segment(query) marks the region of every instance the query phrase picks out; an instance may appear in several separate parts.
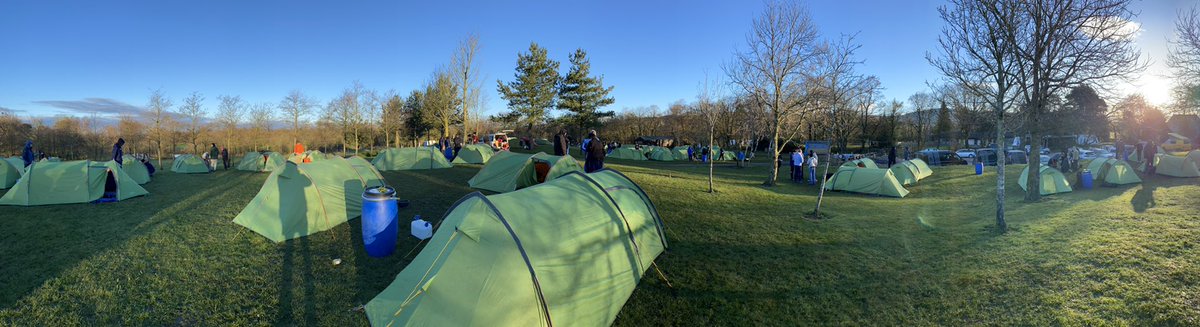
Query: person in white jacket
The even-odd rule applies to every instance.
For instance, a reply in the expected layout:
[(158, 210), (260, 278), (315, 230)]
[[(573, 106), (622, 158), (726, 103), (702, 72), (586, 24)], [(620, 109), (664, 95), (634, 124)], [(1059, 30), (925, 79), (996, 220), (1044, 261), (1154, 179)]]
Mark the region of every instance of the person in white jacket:
[(810, 185), (816, 185), (816, 169), (818, 164), (818, 160), (817, 156), (814, 151), (810, 151), (810, 155), (808, 160), (809, 168), (809, 181)]

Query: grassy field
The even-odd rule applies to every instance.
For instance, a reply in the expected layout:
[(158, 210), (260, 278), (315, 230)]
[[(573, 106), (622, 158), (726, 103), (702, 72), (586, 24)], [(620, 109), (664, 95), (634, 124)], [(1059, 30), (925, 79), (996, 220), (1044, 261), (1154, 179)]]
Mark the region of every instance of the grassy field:
[[(831, 218), (819, 221), (800, 218), (814, 206), (816, 188), (784, 182), (772, 189), (760, 186), (768, 167), (716, 167), (718, 194), (705, 193), (707, 167), (686, 163), (609, 161), (611, 166), (629, 175), (647, 191), (660, 210), (671, 247), (657, 261), (674, 287), (648, 273), (615, 321), (620, 326), (661, 325), (1195, 325), (1200, 324), (1200, 234), (1200, 180), (1149, 177), (1144, 185), (1099, 189), (1052, 196), (1039, 203), (1023, 203), (1015, 179), (1020, 167), (1009, 170), (1009, 234), (998, 235), (993, 228), (994, 171), (976, 177), (968, 167), (938, 168), (903, 200), (828, 192), (823, 209)], [(408, 261), (403, 255), (417, 245), (413, 238), (404, 238), (394, 256), (384, 259), (367, 258), (361, 247), (358, 220), (312, 236), (276, 244), (230, 221), (259, 189), (266, 175), (225, 171), (207, 175), (160, 174), (146, 187), (152, 194), (114, 204), (0, 208), (0, 325), (365, 325), (366, 317), (352, 309), (374, 297)], [(401, 210), (402, 220), (417, 214), (437, 220), (456, 199), (473, 191), (465, 186), (478, 167), (457, 167), (445, 170), (384, 173), (413, 205)]]

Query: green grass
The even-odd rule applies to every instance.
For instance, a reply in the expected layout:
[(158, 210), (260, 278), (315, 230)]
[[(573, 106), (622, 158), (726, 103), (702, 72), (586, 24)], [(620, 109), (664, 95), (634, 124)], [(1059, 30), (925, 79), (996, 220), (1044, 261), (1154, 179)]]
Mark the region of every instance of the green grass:
[[(773, 188), (761, 187), (768, 167), (738, 168), (723, 164), (716, 167), (718, 194), (705, 193), (707, 167), (690, 163), (609, 162), (641, 185), (661, 209), (670, 248), (656, 260), (674, 287), (648, 273), (618, 317), (616, 325), (950, 325), (983, 324), (1026, 325), (1200, 325), (1200, 235), (1200, 180), (1149, 177), (1144, 185), (1099, 189), (1052, 196), (1033, 204), (1023, 203), (1015, 179), (1020, 169), (1009, 170), (1009, 232), (1000, 236), (993, 230), (994, 172), (976, 177), (968, 166), (939, 168), (902, 200), (828, 192), (822, 209), (831, 218), (818, 221), (801, 218), (814, 206), (816, 188), (784, 182)], [(407, 262), (403, 255), (417, 245), (413, 238), (403, 238), (395, 255), (385, 259), (367, 258), (360, 245), (358, 220), (312, 236), (276, 244), (230, 221), (260, 188), (266, 174), (224, 172), (208, 175), (181, 175), (163, 171), (146, 187), (152, 194), (114, 204), (0, 208), (0, 325), (365, 325), (365, 316), (353, 310), (381, 291)], [(401, 211), (402, 220), (417, 214), (437, 220), (455, 200), (473, 191), (465, 186), (476, 167), (457, 167), (445, 170), (384, 173), (413, 205)]]

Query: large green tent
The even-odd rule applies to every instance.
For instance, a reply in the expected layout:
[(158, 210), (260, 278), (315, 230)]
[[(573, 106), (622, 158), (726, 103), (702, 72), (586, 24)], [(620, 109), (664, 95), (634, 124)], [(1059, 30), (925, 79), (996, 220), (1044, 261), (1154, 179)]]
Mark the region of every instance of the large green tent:
[(877, 164), (873, 160), (864, 158), (862, 159), (857, 159), (846, 162), (842, 164), (842, 167), (856, 166), (862, 168), (879, 168)]
[(309, 159), (309, 161), (314, 162), (324, 160), (335, 156), (325, 154), (318, 150), (308, 150), (301, 154), (294, 153), (290, 154), (287, 160), (296, 163), (303, 163), (305, 159)]
[(9, 157), (4, 159), (6, 161), (14, 167), (16, 168), (23, 173), (24, 169), (24, 161), (22, 158), (18, 157)]
[(140, 185), (146, 184), (152, 180), (148, 170), (143, 162), (134, 157), (129, 155), (122, 156), (122, 163), (121, 167), (128, 176), (135, 182)]
[(509, 192), (534, 185), (557, 178), (572, 171), (583, 171), (582, 166), (571, 156), (553, 156), (541, 152), (534, 154), (515, 153), (507, 151), (500, 151), (473, 177), (468, 181), (469, 187), (497, 192)]
[(1135, 172), (1132, 166), (1123, 160), (1098, 158), (1091, 161), (1087, 167), (1092, 177), (1094, 182), (1101, 182), (1108, 185), (1116, 185), (1133, 184), (1142, 182)]
[(671, 149), (674, 156), (675, 160), (689, 160), (688, 152), (689, 146), (677, 146)]
[(74, 203), (86, 203), (102, 198), (106, 192), (113, 192), (117, 200), (123, 200), (149, 193), (134, 181), (113, 161), (104, 162), (88, 161), (44, 162), (39, 161), (31, 164), (26, 172), (9, 191), (0, 198), (0, 205), (10, 205), (29, 206)]
[(903, 198), (909, 193), (896, 178), (890, 169), (866, 168), (854, 166), (841, 166), (825, 183), (825, 190), (841, 191)]
[[(897, 180), (901, 182), (902, 185), (909, 185), (917, 183), (920, 180), (928, 177), (932, 175), (932, 171), (928, 165), (921, 159), (913, 159), (904, 161), (892, 166), (890, 169)], [(875, 163), (869, 159), (865, 161), (873, 164)]]
[(377, 187), (385, 184), (382, 177), (369, 163), (358, 157), (346, 159), (334, 156), (327, 159), (306, 164), (298, 164), (289, 161), (281, 168), (271, 172), (259, 192), (233, 220), (237, 224), (244, 226), (276, 242), (309, 235), (335, 227), (361, 215), (362, 194), (367, 187)]
[(6, 189), (13, 186), (21, 176), (24, 169), (23, 162), (19, 166), (15, 166), (8, 160), (0, 160), (0, 189)]
[[(1046, 166), (1040, 166), (1040, 180), (1041, 184), (1040, 191), (1041, 195), (1048, 195), (1062, 193), (1072, 192), (1073, 190), (1066, 178), (1059, 170)], [(1023, 190), (1028, 191), (1027, 184), (1027, 179), (1030, 167), (1026, 166), (1022, 171), (1018, 180), (1018, 184)]]
[(462, 163), (469, 164), (482, 164), (487, 163), (490, 158), (494, 155), (494, 152), (490, 146), (482, 144), (469, 144), (464, 146), (459, 150), (458, 154), (452, 162), (456, 164)]
[(274, 152), (267, 152), (263, 153), (251, 151), (245, 154), (235, 168), (242, 171), (271, 172), (278, 168), (283, 166), (286, 161), (281, 154)]
[(442, 219), (440, 226), (421, 252), (398, 274), (393, 282), (364, 307), (372, 326), (610, 326), (652, 263), (666, 248), (662, 222), (646, 194), (629, 179), (610, 169), (589, 174), (574, 172), (536, 187), (490, 196), (473, 193), (459, 200)]
[(1193, 160), (1191, 156), (1176, 156), (1164, 154), (1160, 154), (1156, 156), (1155, 173), (1161, 175), (1175, 177), (1182, 177), (1186, 178), (1195, 177), (1200, 177), (1200, 163)]
[(609, 153), (605, 156), (609, 158), (631, 160), (646, 160), (644, 153), (637, 149), (629, 147), (621, 147), (614, 149)]
[(672, 161), (676, 160), (674, 152), (672, 150), (662, 147), (656, 147), (646, 156), (648, 160), (665, 161)]
[(172, 172), (189, 174), (196, 173), (210, 173), (209, 167), (202, 158), (192, 155), (182, 155), (175, 158), (171, 170)]
[(410, 148), (389, 148), (379, 153), (372, 161), (375, 168), (381, 171), (406, 170), (420, 170), (449, 168), (453, 167), (446, 159), (436, 148), (428, 147)]

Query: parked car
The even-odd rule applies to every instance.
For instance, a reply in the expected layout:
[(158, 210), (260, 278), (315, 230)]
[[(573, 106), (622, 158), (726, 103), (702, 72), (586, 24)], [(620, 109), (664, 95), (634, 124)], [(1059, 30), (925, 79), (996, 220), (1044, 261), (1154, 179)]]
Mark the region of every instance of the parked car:
[(955, 152), (959, 157), (964, 158), (975, 158), (976, 156), (976, 150), (974, 149), (960, 149)]
[(935, 150), (931, 151), (927, 150), (928, 151), (922, 151), (918, 153), (918, 158), (924, 160), (927, 164), (935, 166), (954, 165), (964, 165), (968, 163), (956, 154), (948, 150)]
[(1025, 151), (1019, 150), (1008, 150), (1006, 158), (1006, 163), (1011, 164), (1028, 164), (1028, 155)]

